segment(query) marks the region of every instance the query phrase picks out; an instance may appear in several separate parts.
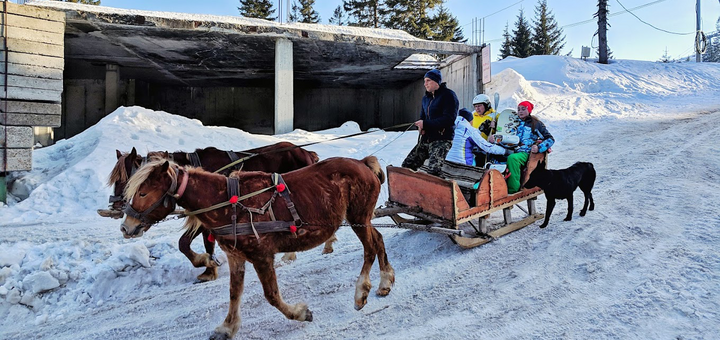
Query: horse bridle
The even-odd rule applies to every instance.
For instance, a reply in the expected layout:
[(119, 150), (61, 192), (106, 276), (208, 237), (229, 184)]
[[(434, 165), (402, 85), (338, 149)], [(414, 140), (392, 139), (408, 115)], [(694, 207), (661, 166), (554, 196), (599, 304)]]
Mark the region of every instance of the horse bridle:
[[(165, 207), (174, 206), (179, 198), (183, 195), (187, 184), (189, 175), (187, 171), (176, 166), (175, 167), (176, 176), (172, 176), (172, 183), (166, 192), (155, 202), (148, 208), (141, 212), (139, 212), (132, 207), (132, 199), (123, 210), (126, 215), (134, 218), (140, 221), (140, 225), (135, 230), (131, 236), (133, 236), (139, 233), (140, 229), (149, 227), (159, 222), (160, 221), (153, 221), (148, 218), (148, 215), (154, 211), (162, 203)], [(177, 179), (182, 169), (183, 175), (179, 188), (177, 184)]]
[[(139, 168), (146, 164), (148, 161), (148, 157), (142, 157), (140, 165), (138, 166), (135, 165), (135, 160), (133, 160), (130, 166), (130, 170), (126, 168), (127, 177), (129, 178), (137, 172)], [(122, 192), (118, 195), (109, 195), (109, 201), (110, 205), (116, 202), (120, 201), (124, 202), (122, 209), (127, 206)], [(114, 185), (113, 193), (118, 193), (118, 182), (116, 181)]]

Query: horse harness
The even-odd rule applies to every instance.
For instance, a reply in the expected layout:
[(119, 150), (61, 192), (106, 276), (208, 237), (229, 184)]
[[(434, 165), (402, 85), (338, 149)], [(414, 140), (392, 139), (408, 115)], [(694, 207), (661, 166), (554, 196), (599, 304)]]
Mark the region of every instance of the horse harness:
[[(290, 191), (282, 176), (277, 173), (273, 173), (271, 177), (273, 185), (239, 197), (239, 179), (227, 177), (227, 187), (228, 201), (222, 202), (214, 205), (210, 207), (183, 213), (184, 216), (189, 216), (196, 215), (230, 205), (232, 209), (231, 223), (217, 228), (209, 229), (214, 237), (234, 237), (248, 235), (254, 235), (259, 241), (259, 234), (274, 232), (291, 232), (293, 237), (297, 237), (298, 228), (305, 224), (300, 217), (295, 206), (290, 197)], [(277, 221), (272, 208), (272, 204), (278, 196), (282, 197), (287, 207), (293, 218), (293, 221)], [(274, 189), (273, 194), (261, 207), (257, 208), (246, 206), (241, 203), (242, 201)], [(238, 206), (243, 210), (247, 211), (250, 216), (250, 222), (244, 223), (237, 223)], [(268, 212), (272, 221), (253, 221), (253, 214), (263, 215)]]

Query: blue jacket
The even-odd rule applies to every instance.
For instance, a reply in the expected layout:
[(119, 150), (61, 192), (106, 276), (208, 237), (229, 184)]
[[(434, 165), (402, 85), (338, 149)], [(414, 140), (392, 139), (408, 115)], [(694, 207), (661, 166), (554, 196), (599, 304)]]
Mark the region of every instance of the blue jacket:
[(422, 139), (427, 142), (431, 142), (441, 140), (452, 140), (454, 135), (454, 122), (457, 116), (459, 106), (459, 102), (455, 93), (446, 87), (446, 83), (442, 83), (439, 89), (434, 93), (427, 92), (422, 99), (422, 106), (420, 114), (420, 118), (423, 122), (424, 135), (422, 135)]
[(445, 159), (448, 161), (469, 165), (476, 165), (474, 155), (472, 152), (473, 147), (478, 147), (486, 153), (501, 155), (505, 155), (505, 149), (498, 145), (492, 144), (483, 138), (480, 131), (472, 126), (471, 123), (461, 116), (458, 116), (455, 122), (455, 131), (452, 146)]
[(529, 116), (519, 124), (517, 135), (520, 140), (519, 145), (515, 152), (522, 152), (529, 153), (531, 152), (531, 148), (537, 141), (541, 141), (538, 145), (538, 152), (540, 153), (544, 152), (554, 144), (554, 139), (545, 126), (540, 120), (535, 119), (535, 125), (533, 130), (533, 120), (531, 116)]

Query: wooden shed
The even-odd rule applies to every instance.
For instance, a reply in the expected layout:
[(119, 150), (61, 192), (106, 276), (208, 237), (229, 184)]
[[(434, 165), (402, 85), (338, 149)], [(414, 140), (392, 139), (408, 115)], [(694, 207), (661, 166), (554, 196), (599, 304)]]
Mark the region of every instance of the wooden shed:
[(0, 147), (0, 201), (4, 201), (6, 196), (5, 174), (9, 171), (30, 170), (32, 166), (32, 150), (34, 142), (34, 129), (47, 129), (60, 126), (61, 118), (61, 103), (63, 84), (64, 54), (64, 35), (65, 17), (64, 13), (46, 9), (15, 4), (2, 0), (2, 12), (0, 18), (0, 46), (2, 50), (0, 54)]
[(65, 17), (64, 13), (41, 8), (14, 4), (3, 0), (0, 22), (2, 54), (0, 52), (0, 113), (2, 111), (0, 135), (0, 172), (23, 170), (30, 170), (32, 165), (32, 150), (34, 139), (34, 128), (48, 128), (60, 126), (64, 60), (64, 37)]

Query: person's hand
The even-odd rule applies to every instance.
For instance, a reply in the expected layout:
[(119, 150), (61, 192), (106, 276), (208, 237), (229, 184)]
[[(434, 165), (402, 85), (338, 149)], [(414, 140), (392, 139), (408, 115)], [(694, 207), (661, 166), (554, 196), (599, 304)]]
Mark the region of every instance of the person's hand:
[(490, 123), (490, 127), (493, 128), (497, 127), (496, 126), (496, 122), (495, 121), (491, 121)]
[(539, 150), (537, 145), (533, 145), (531, 148), (531, 152), (534, 153), (538, 153), (538, 149)]
[(418, 129), (420, 132), (420, 134), (424, 134), (423, 125), (423, 120), (419, 120), (415, 122), (414, 125), (418, 127)]
[(488, 142), (494, 144), (495, 142), (495, 140), (494, 135), (490, 135), (489, 137), (488, 135)]

